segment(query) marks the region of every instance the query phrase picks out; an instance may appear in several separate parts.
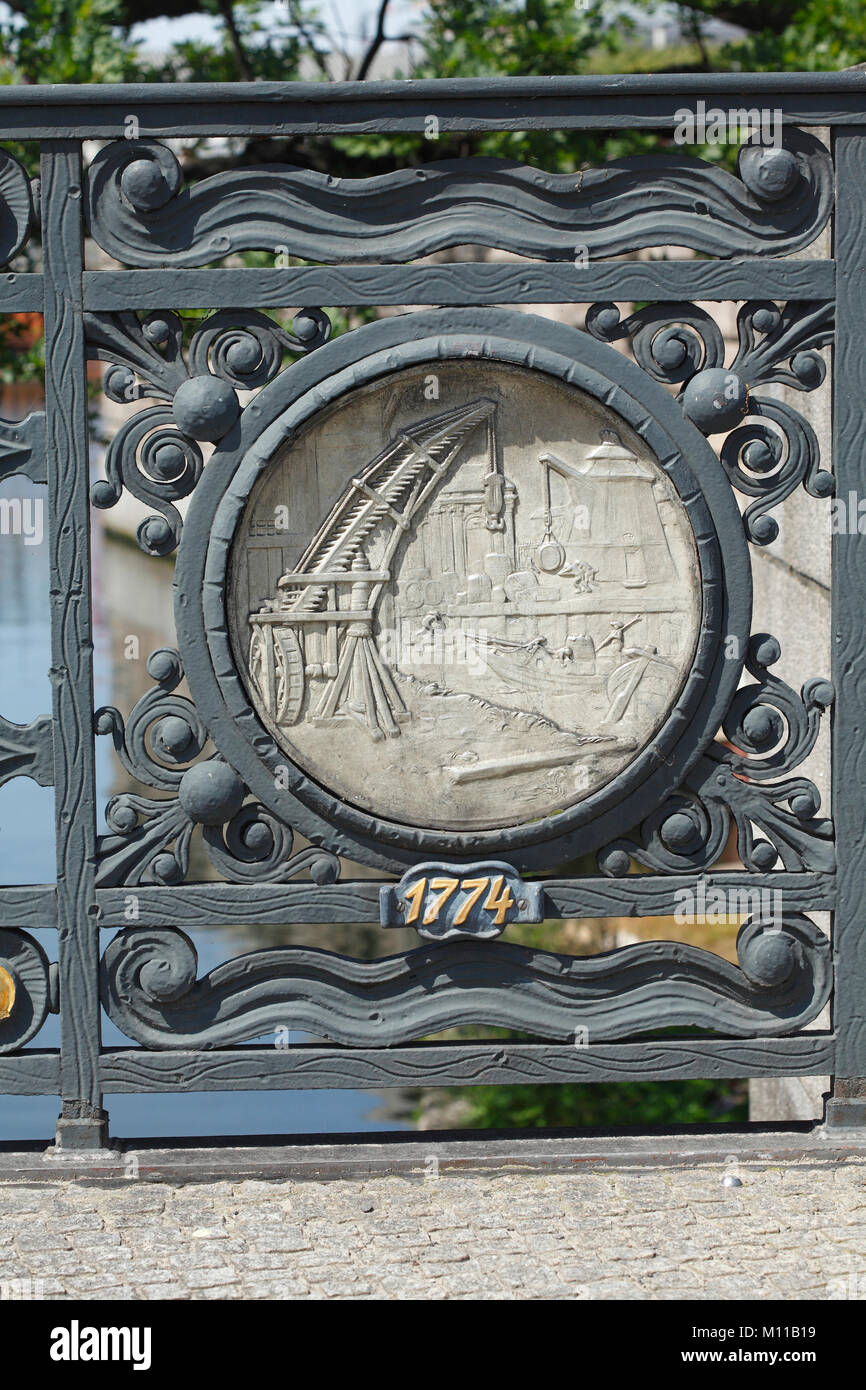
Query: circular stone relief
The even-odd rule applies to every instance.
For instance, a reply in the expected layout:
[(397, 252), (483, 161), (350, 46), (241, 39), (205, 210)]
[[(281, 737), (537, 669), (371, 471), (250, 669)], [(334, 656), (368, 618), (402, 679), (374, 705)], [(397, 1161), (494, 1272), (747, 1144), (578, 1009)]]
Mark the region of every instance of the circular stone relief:
[(289, 444), (277, 449), (250, 492), (231, 549), (227, 607), (231, 647), (246, 690), (260, 719), (289, 759), (334, 795), (367, 813), (424, 828), (481, 832), (551, 816), (579, 803), (615, 778), (650, 742), (669, 716), (693, 661), (703, 608), (695, 541), (685, 506), (648, 445), (619, 415), (583, 391), (533, 370), (502, 363), (454, 361), (409, 368), (348, 393), (313, 416)]
[(751, 618), (750, 566), (740, 513), (715, 453), (668, 393), (621, 353), (572, 328), (524, 313), (486, 308), (434, 310), (380, 320), (335, 339), (284, 371), (251, 401), (215, 450), (192, 497), (177, 557), (175, 611), (179, 645), (192, 698), (213, 742), (254, 798), (278, 818), (328, 850), (391, 872), (432, 857), (466, 862), (505, 855), (520, 870), (549, 869), (606, 844), (650, 815), (679, 786), (719, 728), (739, 683)]

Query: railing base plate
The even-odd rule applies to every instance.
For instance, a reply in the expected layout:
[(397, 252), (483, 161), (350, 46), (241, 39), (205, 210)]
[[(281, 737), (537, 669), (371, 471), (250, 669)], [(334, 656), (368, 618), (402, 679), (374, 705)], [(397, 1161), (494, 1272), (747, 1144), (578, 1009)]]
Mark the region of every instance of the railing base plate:
[(208, 1181), (357, 1179), (399, 1173), (420, 1182), (447, 1176), (480, 1176), (488, 1178), (521, 1172), (574, 1173), (645, 1167), (727, 1166), (733, 1160), (743, 1167), (785, 1164), (812, 1167), (866, 1162), (866, 1126), (792, 1124), (783, 1126), (768, 1124), (743, 1128), (724, 1125), (701, 1131), (685, 1126), (660, 1131), (635, 1133), (539, 1131), (535, 1132), (449, 1132), (282, 1136), (234, 1136), (175, 1141), (127, 1140), (112, 1149), (68, 1151), (44, 1144), (0, 1145), (0, 1182), (66, 1179), (124, 1184), (134, 1180), (177, 1184)]

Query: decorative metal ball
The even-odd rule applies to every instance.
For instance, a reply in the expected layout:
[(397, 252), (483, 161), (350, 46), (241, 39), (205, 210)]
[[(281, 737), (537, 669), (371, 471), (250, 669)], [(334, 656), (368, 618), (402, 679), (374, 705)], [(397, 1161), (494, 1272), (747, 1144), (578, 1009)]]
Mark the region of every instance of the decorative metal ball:
[(162, 554), (171, 549), (175, 541), (171, 526), (165, 518), (157, 516), (147, 518), (139, 524), (136, 533), (140, 543), (148, 553), (157, 554)]
[(755, 869), (762, 872), (770, 871), (778, 860), (778, 853), (775, 847), (768, 841), (759, 841), (753, 845), (751, 859)]
[(749, 947), (746, 968), (750, 978), (760, 985), (770, 987), (782, 984), (789, 977), (794, 961), (794, 942), (786, 932), (774, 929), (765, 931), (751, 942)]
[(619, 325), (621, 320), (620, 312), (615, 305), (611, 305), (599, 311), (595, 317), (595, 324), (597, 328), (604, 336), (613, 333)]
[(630, 857), (625, 850), (614, 848), (609, 848), (600, 852), (597, 857), (599, 868), (606, 874), (617, 877), (627, 875), (630, 865)]
[(99, 508), (109, 508), (114, 505), (117, 499), (115, 491), (108, 479), (99, 479), (91, 487), (91, 500), (93, 505)]
[(156, 879), (165, 884), (171, 884), (179, 882), (183, 875), (181, 868), (173, 854), (169, 853), (160, 853), (153, 861), (153, 873)]
[(178, 789), (178, 798), (182, 807), (191, 820), (207, 826), (216, 826), (230, 820), (239, 810), (246, 794), (244, 785), (232, 769), (222, 762), (214, 760), (196, 764), (184, 773)]
[(103, 377), (103, 388), (109, 397), (119, 402), (132, 401), (135, 397), (136, 376), (130, 369), (117, 365), (111, 365), (106, 370)]
[(756, 311), (752, 317), (752, 323), (755, 329), (763, 334), (771, 333), (778, 327), (781, 317), (778, 309), (766, 307)]
[(812, 480), (812, 490), (815, 495), (821, 497), (828, 497), (832, 495), (835, 489), (835, 480), (833, 475), (825, 470), (819, 470), (815, 474)]
[(154, 741), (162, 752), (170, 757), (178, 757), (188, 750), (193, 741), (193, 732), (188, 723), (182, 718), (178, 716), (167, 716), (158, 723), (154, 736)]
[(701, 842), (700, 829), (694, 817), (687, 812), (680, 811), (672, 814), (665, 819), (660, 828), (660, 837), (664, 845), (673, 852), (678, 853), (686, 852), (697, 847)]
[(129, 833), (135, 828), (138, 822), (138, 817), (134, 808), (128, 805), (122, 805), (112, 809), (112, 822), (117, 831), (121, 833)]
[(757, 544), (768, 545), (775, 541), (779, 534), (779, 526), (775, 519), (766, 513), (756, 517), (751, 525), (750, 533)]
[(686, 344), (681, 337), (671, 334), (666, 337), (659, 335), (661, 339), (657, 346), (653, 344), (653, 355), (662, 367), (671, 371), (678, 369), (687, 358), (687, 349)]
[(169, 680), (179, 674), (178, 669), (179, 663), (177, 655), (171, 648), (157, 648), (147, 659), (146, 668), (149, 675), (156, 681), (161, 683)]
[(743, 729), (752, 746), (762, 749), (774, 746), (782, 736), (784, 729), (784, 723), (781, 714), (774, 707), (767, 705), (757, 705), (745, 713), (742, 722)]
[(156, 345), (161, 345), (168, 341), (170, 334), (170, 325), (165, 319), (158, 316), (154, 316), (145, 321), (142, 328), (143, 336), (150, 342)]
[(257, 858), (266, 858), (272, 851), (274, 847), (274, 839), (272, 830), (265, 821), (252, 821), (242, 832), (241, 839), (246, 850)]
[(329, 884), (336, 881), (339, 865), (332, 855), (323, 855), (313, 859), (310, 865), (310, 875), (314, 882), (320, 885)]
[(228, 383), (210, 374), (204, 374), (189, 379), (181, 384), (174, 396), (173, 407), (174, 418), (180, 430), (191, 438), (216, 442), (226, 434), (235, 422), (239, 413), (239, 403), (234, 390)]
[(811, 697), (814, 702), (825, 709), (829, 708), (834, 702), (835, 694), (834, 688), (831, 682), (824, 680), (817, 680), (813, 685), (811, 691)]
[(318, 330), (318, 325), (316, 320), (312, 315), (301, 312), (293, 318), (292, 328), (294, 335), (300, 340), (305, 342), (310, 340), (315, 337)]
[(773, 665), (781, 658), (781, 647), (777, 639), (771, 635), (765, 634), (755, 639), (753, 649), (753, 655), (758, 664), (767, 667)]
[(137, 211), (153, 211), (164, 205), (172, 195), (172, 190), (159, 163), (153, 159), (139, 159), (131, 162), (125, 167), (120, 177), (120, 186), (124, 197)]
[(738, 425), (748, 411), (748, 384), (742, 376), (722, 367), (704, 369), (695, 374), (685, 388), (682, 398), (682, 408), (687, 417), (706, 435), (726, 432)]
[(819, 803), (816, 796), (808, 793), (802, 793), (792, 797), (789, 804), (792, 812), (798, 819), (805, 820), (809, 819), (816, 813)]
[(798, 379), (806, 389), (816, 389), (822, 382), (826, 374), (826, 364), (816, 351), (803, 351), (795, 354), (791, 359), (791, 367)]
[(779, 200), (792, 190), (799, 177), (799, 167), (796, 157), (791, 151), (777, 147), (765, 147), (760, 149), (748, 169), (744, 169), (743, 174), (748, 186), (760, 197), (771, 200)]
[(225, 361), (231, 370), (242, 375), (253, 371), (258, 365), (261, 359), (261, 347), (256, 338), (249, 333), (239, 337), (227, 347)]
[(746, 444), (742, 452), (742, 462), (750, 472), (762, 474), (768, 473), (776, 467), (780, 460), (782, 448), (781, 443), (775, 435), (766, 439), (755, 439)]
[(148, 470), (154, 478), (162, 482), (170, 482), (179, 477), (184, 470), (186, 456), (182, 447), (175, 443), (168, 442), (158, 446), (153, 452), (148, 462)]

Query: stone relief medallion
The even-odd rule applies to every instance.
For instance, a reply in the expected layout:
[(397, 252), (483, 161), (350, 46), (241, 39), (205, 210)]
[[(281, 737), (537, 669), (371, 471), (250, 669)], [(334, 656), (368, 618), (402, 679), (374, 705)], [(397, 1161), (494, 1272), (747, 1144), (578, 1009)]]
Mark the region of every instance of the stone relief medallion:
[(692, 666), (701, 626), (702, 590), (697, 549), (686, 506), (646, 442), (620, 415), (580, 388), (524, 366), (462, 358), (407, 367), (347, 392), (319, 411), (273, 453), (251, 488), (235, 529), (229, 560), (226, 612), (232, 657), (256, 715), (288, 759), (325, 790), (369, 815), (431, 830), (486, 831), (559, 815), (609, 784), (645, 750), (668, 718)]

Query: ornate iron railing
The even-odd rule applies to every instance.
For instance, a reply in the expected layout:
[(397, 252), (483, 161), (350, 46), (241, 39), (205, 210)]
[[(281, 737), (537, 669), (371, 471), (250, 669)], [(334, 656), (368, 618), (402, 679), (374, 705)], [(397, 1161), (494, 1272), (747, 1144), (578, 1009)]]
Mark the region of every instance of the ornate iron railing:
[[(794, 690), (775, 675), (776, 638), (752, 631), (750, 550), (776, 538), (776, 507), (801, 486), (826, 510), (830, 493), (866, 495), (861, 423), (866, 390), (866, 73), (354, 84), (0, 89), (0, 138), (41, 142), (41, 180), (6, 153), (0, 172), (2, 263), (41, 233), (43, 270), (0, 276), (0, 311), (44, 314), (46, 410), (3, 428), (0, 468), (48, 488), (53, 711), (23, 727), (3, 722), (0, 775), (54, 784), (57, 884), (0, 888), (0, 1090), (60, 1096), (62, 1145), (94, 1149), (106, 1143), (105, 1092), (834, 1075), (838, 1114), (862, 1123), (858, 1078), (866, 1075), (866, 939), (860, 913), (866, 792), (861, 594), (866, 567), (856, 527), (833, 535), (833, 671)], [(675, 148), (571, 175), (490, 159), (445, 160), (358, 181), (282, 166), (238, 167), (189, 186), (169, 142), (178, 137), (452, 131), (651, 129), (667, 133), (695, 103), (780, 112), (782, 142), (744, 145), (736, 174)], [(176, 647), (148, 657), (152, 688), (125, 717), (93, 703), (90, 577), (91, 506), (112, 507), (125, 490), (148, 507), (137, 541), (148, 556), (176, 555)], [(754, 913), (739, 933), (737, 966), (693, 945), (649, 941), (595, 958), (574, 958), (495, 939), (514, 921), (663, 914), (708, 888), (780, 894), (772, 921)], [(366, 962), (298, 946), (252, 952), (199, 979), (194, 935), (204, 926), (365, 921), (417, 928), (415, 950)], [(104, 361), (107, 396), (153, 402), (120, 425), (91, 491), (88, 460), (87, 359)], [(834, 342), (832, 474), (805, 417), (766, 386), (817, 390)], [(273, 503), (269, 482), (292, 484), (271, 548), (280, 582), (254, 590), (245, 536)], [(122, 766), (157, 795), (115, 797), (97, 834), (95, 739), (110, 738)], [(797, 774), (832, 703), (832, 822), (811, 781)], [(330, 339), (325, 305), (422, 307)], [(478, 661), (482, 686), (442, 684), (442, 634)], [(695, 302), (740, 301), (737, 356), (727, 366), (720, 328)], [(413, 259), (470, 242), (525, 258), (414, 265)], [(434, 1040), (457, 1024), (505, 1025), (531, 1040)], [(548, 303), (589, 305), (584, 333), (524, 311)], [(328, 1040), (285, 1049), (245, 1044), (285, 1024)], [(615, 261), (611, 256), (673, 243), (706, 259)], [(187, 882), (192, 836), (200, 836), (219, 881)], [(60, 1050), (30, 1047), (51, 1010), (61, 1016)], [(833, 259), (798, 259), (833, 217)], [(102, 1047), (102, 1008), (137, 1046)], [(276, 253), (266, 269), (220, 264), (252, 248)], [(124, 268), (87, 270), (85, 237)], [(556, 866), (592, 852), (596, 871), (555, 878)], [(385, 650), (390, 631), (410, 631), (411, 662)], [(340, 859), (370, 864), (391, 878), (352, 880)], [(717, 867), (733, 829), (742, 869)], [(208, 304), (212, 312), (189, 333), (179, 311)], [(29, 932), (56, 930), (56, 966)], [(831, 939), (807, 914), (833, 912)], [(294, 307), (291, 330), (264, 311)], [(646, 304), (624, 318), (612, 301)]]

